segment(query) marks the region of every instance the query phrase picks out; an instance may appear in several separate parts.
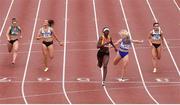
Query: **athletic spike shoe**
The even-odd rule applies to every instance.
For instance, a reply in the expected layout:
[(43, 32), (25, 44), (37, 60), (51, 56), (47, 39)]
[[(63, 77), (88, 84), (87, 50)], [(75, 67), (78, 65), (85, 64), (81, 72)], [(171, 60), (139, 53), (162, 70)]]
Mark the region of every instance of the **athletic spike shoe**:
[(48, 71), (48, 67), (47, 66), (44, 70), (46, 73)]
[(157, 72), (157, 68), (154, 68), (153, 71), (153, 73), (156, 73)]

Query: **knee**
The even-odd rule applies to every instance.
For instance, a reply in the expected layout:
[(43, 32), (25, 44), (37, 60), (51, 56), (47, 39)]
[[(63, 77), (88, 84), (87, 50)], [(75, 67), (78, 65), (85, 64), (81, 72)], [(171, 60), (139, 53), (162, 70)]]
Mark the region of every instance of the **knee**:
[(155, 60), (158, 58), (154, 56), (153, 55), (152, 59)]
[(51, 61), (54, 57), (55, 56), (50, 56)]
[(47, 59), (48, 58), (47, 54), (42, 54), (44, 55), (44, 59)]
[(105, 70), (107, 70), (107, 65), (104, 65), (103, 68)]
[(116, 57), (113, 62), (113, 65), (117, 65), (118, 64), (120, 59), (116, 59)]
[(113, 65), (117, 65), (117, 62), (115, 61), (114, 60)]
[(160, 60), (161, 58), (161, 56), (158, 56), (157, 59)]
[(14, 49), (13, 52), (16, 53), (19, 51), (16, 49)]

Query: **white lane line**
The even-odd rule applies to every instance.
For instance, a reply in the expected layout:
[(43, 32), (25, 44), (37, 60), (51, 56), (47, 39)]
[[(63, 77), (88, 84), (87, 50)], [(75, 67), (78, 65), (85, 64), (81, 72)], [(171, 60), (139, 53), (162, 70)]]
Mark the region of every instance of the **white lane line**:
[[(93, 0), (93, 8), (94, 12), (95, 24), (96, 28), (95, 26), (96, 30), (96, 31), (97, 41), (99, 37), (98, 25), (97, 21), (97, 17), (96, 8), (95, 1)], [(103, 88), (106, 94), (112, 103), (115, 104), (115, 103), (109, 94), (106, 88), (106, 86), (103, 86)], [(101, 67), (101, 74), (103, 78), (103, 71)]]
[(72, 104), (67, 94), (65, 87), (65, 76), (66, 62), (66, 56), (67, 42), (67, 22), (68, 8), (68, 0), (66, 0), (65, 14), (65, 21), (64, 26), (65, 24), (64, 37), (64, 43), (65, 41), (64, 45), (64, 49), (63, 62), (63, 69), (62, 82), (63, 94), (64, 92), (65, 97), (70, 105), (71, 104)]
[[(150, 98), (157, 104), (159, 104), (156, 99), (152, 96), (148, 89), (144, 80), (144, 78), (142, 72), (142, 68), (141, 70), (140, 64), (138, 60), (136, 50), (133, 43), (132, 42), (133, 53), (134, 51), (135, 58), (138, 68), (141, 78), (143, 85)], [(119, 0), (120, 5), (122, 10), (126, 25), (127, 28), (130, 35), (131, 40), (132, 38), (132, 37), (129, 26), (125, 12), (123, 5), (122, 0)]]
[[(36, 97), (47, 96), (59, 95), (63, 95), (64, 93), (55, 92), (51, 92), (49, 93), (36, 94), (25, 96), (29, 98), (30, 98), (34, 97), (32, 98)], [(112, 88), (109, 88), (109, 90), (118, 91), (123, 91), (128, 89), (132, 89), (130, 90), (135, 89), (140, 89), (145, 87), (142, 86), (129, 86), (127, 87)], [(98, 92), (103, 90), (100, 89), (91, 89), (87, 90), (78, 90), (68, 91), (69, 94), (74, 94), (75, 92), (75, 94), (79, 93), (92, 92)], [(180, 86), (179, 84), (171, 84), (167, 85), (161, 84), (163, 85), (152, 85), (147, 87), (155, 88), (170, 87), (176, 87)], [(23, 97), (21, 96), (16, 96), (14, 97), (10, 97), (0, 98), (0, 101), (4, 100), (8, 100), (19, 99)]]
[[(174, 58), (168, 45), (165, 37), (164, 36), (164, 41), (168, 51), (173, 62), (179, 76), (180, 76), (180, 72), (176, 62)], [(155, 21), (155, 22), (159, 22), (158, 21), (155, 15), (151, 6), (149, 2), (149, 0), (146, 0), (146, 4), (147, 3), (152, 15), (153, 15), (153, 17)]]
[(176, 1), (177, 0), (173, 0), (173, 1), (176, 6), (178, 10), (179, 12), (180, 10), (180, 8)]
[(7, 13), (3, 24), (0, 32), (0, 38), (2, 35), (2, 33), (6, 24), (8, 17), (12, 7), (15, 0), (12, 0)]
[[(171, 82), (169, 78), (156, 78), (154, 79), (152, 80), (154, 81), (146, 81), (146, 84), (179, 84), (180, 86), (180, 81), (173, 81)], [(46, 83), (57, 84), (55, 83), (59, 84), (57, 83), (62, 83), (62, 81), (55, 81), (50, 79), (52, 78), (40, 77), (38, 78), (36, 79), (38, 80), (26, 81), (24, 82), (27, 83), (40, 83), (38, 82)], [(91, 81), (87, 79), (88, 80), (81, 80), (69, 81), (65, 81), (65, 83), (69, 83), (84, 84), (98, 84), (103, 82), (101, 81)], [(117, 80), (115, 81), (106, 81), (106, 83), (111, 84), (119, 84), (121, 82), (123, 84), (142, 84), (142, 81), (126, 81), (122, 82)], [(8, 78), (4, 77), (6, 78), (1, 78), (0, 81), (0, 83), (5, 81), (6, 82), (9, 82), (7, 81), (5, 80), (10, 80), (12, 81), (8, 81), (12, 83), (18, 83), (16, 84), (21, 83), (23, 82), (21, 81), (14, 81), (13, 78)], [(160, 82), (158, 81), (159, 79), (160, 81)]]
[(35, 35), (35, 33), (37, 22), (38, 17), (41, 4), (41, 0), (39, 0), (37, 9), (36, 14), (35, 20), (34, 24), (33, 29), (31, 40), (29, 50), (26, 63), (23, 77), (21, 88), (21, 90), (24, 102), (26, 103), (24, 104), (28, 104), (27, 99), (26, 101), (26, 97), (24, 91), (24, 85), (27, 72), (29, 61), (31, 53), (33, 40)]

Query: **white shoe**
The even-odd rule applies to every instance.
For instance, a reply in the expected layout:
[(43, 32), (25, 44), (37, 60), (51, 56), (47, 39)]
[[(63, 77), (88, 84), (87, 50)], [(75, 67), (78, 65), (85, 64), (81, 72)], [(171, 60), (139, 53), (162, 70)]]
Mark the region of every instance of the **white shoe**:
[(121, 82), (125, 82), (125, 79), (121, 78), (118, 80)]
[(46, 73), (48, 71), (48, 67), (47, 66), (44, 70)]
[(157, 68), (154, 68), (153, 71), (153, 73), (156, 73), (157, 72)]
[(124, 82), (130, 80), (126, 78), (118, 78), (119, 83), (120, 82)]

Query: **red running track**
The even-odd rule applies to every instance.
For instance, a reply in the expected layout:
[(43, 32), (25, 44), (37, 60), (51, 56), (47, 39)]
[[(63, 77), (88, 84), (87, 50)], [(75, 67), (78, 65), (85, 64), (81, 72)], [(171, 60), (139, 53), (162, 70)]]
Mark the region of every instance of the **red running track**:
[[(144, 77), (151, 95), (155, 98), (158, 103), (168, 104), (173, 103), (179, 103), (179, 99), (178, 101), (179, 95), (179, 83), (175, 84), (169, 83), (157, 83), (154, 81), (158, 78), (166, 79), (165, 78), (169, 79), (169, 81), (174, 82), (179, 82), (179, 76), (177, 71), (167, 50), (167, 49), (164, 50), (162, 54), (162, 59), (160, 63), (160, 70), (157, 74), (153, 74), (152, 71), (152, 65), (149, 61), (149, 64), (147, 60), (145, 64), (145, 59), (151, 59), (150, 52), (151, 54), (150, 48), (148, 49), (143, 49), (139, 50), (137, 47), (137, 55), (139, 59)], [(124, 5), (128, 19), (128, 21), (133, 38), (138, 39), (146, 39), (149, 31), (151, 30), (152, 24), (154, 21), (147, 4), (145, 0), (139, 0), (135, 2), (129, 1), (131, 0), (126, 0), (126, 2), (124, 2)], [(154, 0), (149, 0), (154, 11), (154, 12), (158, 12), (157, 14), (161, 15), (165, 11), (163, 7), (164, 6), (167, 8), (166, 12), (171, 13), (176, 10), (169, 9), (174, 5), (170, 4), (170, 0), (160, 1), (158, 2)], [(168, 33), (165, 32), (168, 30), (163, 28), (169, 26), (173, 27), (172, 26), (171, 23), (167, 25), (166, 24), (160, 21), (165, 21), (165, 20), (162, 16), (160, 20), (160, 18), (158, 19), (161, 25), (162, 25), (162, 29), (164, 33), (164, 37), (167, 39), (171, 39), (168, 37)], [(164, 10), (160, 12), (158, 9), (156, 11), (157, 6), (159, 9), (163, 9)], [(169, 15), (170, 14), (165, 14), (167, 15), (163, 17), (168, 17)], [(132, 7), (139, 7), (139, 9), (136, 9)], [(170, 22), (167, 19), (169, 18), (166, 18), (166, 22)], [(168, 32), (172, 32), (177, 30), (172, 30)], [(177, 14), (174, 14), (173, 18), (177, 18), (174, 16)], [(165, 65), (163, 61), (167, 61)], [(176, 34), (174, 34), (173, 37), (176, 37)], [(176, 93), (174, 94), (172, 96), (172, 93)], [(156, 83), (151, 83), (151, 82), (155, 82)], [(169, 97), (171, 94), (171, 98)], [(129, 6), (132, 5), (134, 6)], [(137, 11), (132, 11), (135, 10)], [(143, 28), (146, 27), (145, 29)]]
[[(11, 65), (11, 54), (8, 54), (7, 52), (7, 48), (6, 44), (7, 42), (5, 34), (6, 34), (6, 31), (10, 24), (11, 20), (12, 17), (16, 17), (18, 20), (23, 30), (22, 33), (24, 37), (21, 41), (20, 39), (20, 43), (27, 43), (30, 41), (32, 29), (34, 21), (35, 14), (37, 6), (37, 2), (36, 2), (33, 0), (15, 0), (13, 4), (7, 21), (1, 37), (1, 43), (0, 52), (1, 50), (0, 68), (1, 78), (6, 77), (7, 77), (13, 81), (11, 82), (0, 83), (1, 91), (1, 96), (0, 103), (9, 103), (7, 104), (14, 103), (24, 103), (21, 92), (21, 82), (17, 82), (20, 81), (22, 81), (25, 65), (27, 58), (27, 53), (21, 53), (17, 59), (16, 65)], [(29, 44), (25, 45), (20, 45), (20, 52), (25, 51), (27, 51), (29, 47)], [(7, 5), (8, 8), (9, 3), (4, 0), (2, 4), (1, 2), (1, 5)], [(10, 3), (11, 0), (9, 0)], [(6, 9), (5, 12), (7, 11)]]
[[(151, 54), (151, 50), (146, 41), (144, 45), (135, 45), (135, 49), (130, 49), (130, 60), (126, 76), (129, 80), (123, 83), (122, 83), (117, 80), (121, 72), (121, 63), (117, 66), (113, 66), (112, 62), (116, 53), (111, 49), (111, 58), (108, 67), (108, 72), (106, 89), (108, 93), (101, 87), (101, 73), (95, 64), (97, 63), (96, 56), (97, 48), (96, 50), (97, 31), (100, 35), (102, 28), (106, 25), (110, 27), (112, 36), (114, 41), (117, 41), (119, 37), (118, 33), (121, 29), (125, 29), (129, 28), (132, 38), (146, 40), (148, 34), (152, 27), (152, 23), (155, 21), (145, 0), (138, 0), (134, 1), (130, 0), (122, 0), (123, 7), (120, 4), (120, 0), (93, 0), (80, 0), (14, 0), (7, 22), (4, 21), (11, 1), (4, 0), (0, 0), (1, 11), (0, 24), (2, 28), (3, 22), (6, 22), (0, 38), (0, 79), (0, 104), (13, 104), (11, 103), (22, 104), (27, 103), (32, 104), (66, 104), (70, 102), (73, 104), (112, 104), (113, 101), (116, 104), (127, 104), (132, 103), (141, 104), (151, 104), (155, 103), (168, 104), (179, 104), (180, 91), (179, 76), (171, 57), (167, 49), (167, 48), (163, 51), (160, 66), (160, 71), (155, 74), (152, 73)], [(160, 23), (166, 39), (167, 39), (168, 45), (178, 67), (180, 66), (180, 60), (178, 56), (179, 48), (179, 15), (179, 11), (172, 0), (149, 0), (151, 6), (156, 17)], [(55, 57), (51, 63), (50, 61), (50, 68), (48, 72), (43, 72), (43, 57), (41, 51), (41, 43), (34, 38), (44, 19), (51, 19), (55, 20), (55, 31), (60, 40), (66, 39), (66, 50), (55, 43)], [(17, 17), (22, 28), (24, 37), (20, 42), (20, 50), (16, 65), (11, 65), (11, 55), (7, 53), (6, 43), (7, 43), (5, 35), (7, 28), (10, 24), (10, 19), (13, 17)], [(157, 79), (168, 79), (169, 82), (157, 82)], [(79, 78), (91, 79), (84, 82), (76, 80)], [(38, 81), (38, 78), (48, 78), (48, 81)], [(12, 82), (2, 81), (3, 78), (8, 78)], [(127, 21), (125, 20), (122, 8), (124, 8), (124, 10)], [(63, 76), (65, 80), (64, 88), (63, 85)], [(137, 66), (138, 62), (140, 64), (140, 70)], [(133, 51), (136, 51), (137, 55), (136, 57)], [(66, 3), (68, 3), (67, 8), (68, 10), (66, 11)], [(40, 3), (39, 8), (39, 12), (38, 9), (38, 3)], [(145, 84), (143, 85), (142, 79), (144, 80)], [(66, 19), (66, 13), (67, 11), (67, 22)], [(64, 60), (62, 57), (66, 55)], [(166, 64), (162, 62), (166, 60)], [(137, 57), (137, 62), (134, 58)], [(36, 15), (38, 16), (36, 21)], [(24, 98), (22, 94), (26, 96)], [(96, 25), (98, 29), (96, 30)]]

